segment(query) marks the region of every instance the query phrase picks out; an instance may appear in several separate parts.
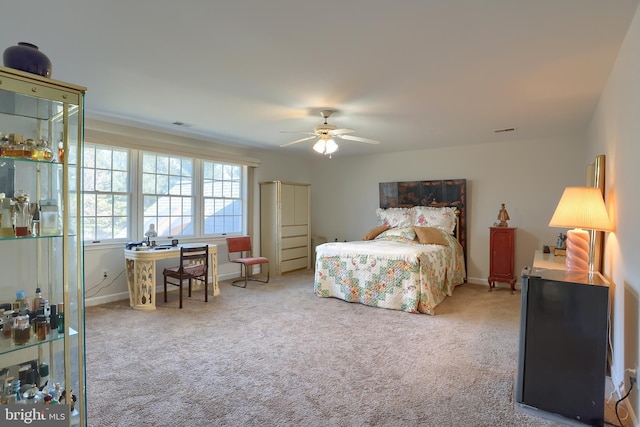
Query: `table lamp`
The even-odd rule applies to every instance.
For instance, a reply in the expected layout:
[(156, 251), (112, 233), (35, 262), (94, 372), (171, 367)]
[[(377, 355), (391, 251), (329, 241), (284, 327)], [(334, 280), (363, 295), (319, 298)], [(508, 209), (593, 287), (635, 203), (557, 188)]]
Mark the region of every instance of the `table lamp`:
[(149, 228), (145, 233), (146, 238), (147, 236), (147, 246), (151, 246), (151, 239), (157, 237), (157, 233), (155, 229), (155, 224), (151, 224), (150, 223)]
[(566, 266), (568, 270), (594, 272), (594, 248), (587, 230), (606, 231), (612, 231), (613, 227), (607, 213), (602, 194), (599, 188), (593, 187), (566, 187), (549, 223), (549, 227), (575, 228), (567, 232), (566, 257)]

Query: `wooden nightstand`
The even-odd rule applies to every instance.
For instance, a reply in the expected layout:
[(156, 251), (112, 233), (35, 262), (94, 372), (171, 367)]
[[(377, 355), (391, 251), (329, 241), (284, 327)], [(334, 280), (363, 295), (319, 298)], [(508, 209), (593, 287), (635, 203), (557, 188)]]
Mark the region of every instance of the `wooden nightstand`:
[(490, 274), (488, 278), (489, 286), (491, 292), (497, 282), (510, 284), (512, 294), (514, 294), (516, 278), (514, 273), (515, 253), (515, 227), (490, 227)]

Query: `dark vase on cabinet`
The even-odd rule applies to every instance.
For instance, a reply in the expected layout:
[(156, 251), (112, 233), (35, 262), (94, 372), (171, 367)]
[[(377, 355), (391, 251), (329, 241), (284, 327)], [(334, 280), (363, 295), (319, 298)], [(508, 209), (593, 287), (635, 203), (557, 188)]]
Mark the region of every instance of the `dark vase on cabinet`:
[(490, 292), (495, 286), (496, 282), (509, 284), (511, 288), (511, 293), (514, 294), (516, 278), (514, 273), (515, 255), (515, 227), (490, 227), (490, 274), (488, 278)]
[(8, 47), (3, 53), (3, 62), (4, 66), (39, 75), (45, 77), (51, 77), (52, 65), (50, 60), (44, 53), (39, 50), (38, 46), (25, 42), (20, 42), (15, 46)]

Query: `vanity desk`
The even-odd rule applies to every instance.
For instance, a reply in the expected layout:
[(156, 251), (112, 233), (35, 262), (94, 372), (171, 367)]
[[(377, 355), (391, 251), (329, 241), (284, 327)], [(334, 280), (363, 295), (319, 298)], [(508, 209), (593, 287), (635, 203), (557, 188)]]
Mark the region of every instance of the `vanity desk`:
[[(155, 302), (156, 298), (156, 264), (158, 260), (171, 259), (176, 258), (179, 262), (180, 256), (180, 248), (182, 245), (165, 249), (152, 249), (142, 250), (126, 249), (124, 250), (130, 305), (132, 308), (142, 310), (155, 310), (156, 306)], [(210, 282), (212, 284), (213, 296), (219, 295), (217, 259), (217, 244), (209, 244), (209, 252), (210, 258), (209, 262)]]

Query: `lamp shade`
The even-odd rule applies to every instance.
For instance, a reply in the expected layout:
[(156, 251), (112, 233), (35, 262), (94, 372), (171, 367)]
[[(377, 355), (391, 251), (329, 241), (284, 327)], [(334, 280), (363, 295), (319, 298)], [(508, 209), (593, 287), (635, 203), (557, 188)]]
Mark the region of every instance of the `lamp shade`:
[(566, 187), (553, 215), (549, 223), (549, 227), (574, 228), (578, 228), (602, 231), (613, 231), (613, 226), (608, 216), (602, 195), (599, 189), (594, 187)]

